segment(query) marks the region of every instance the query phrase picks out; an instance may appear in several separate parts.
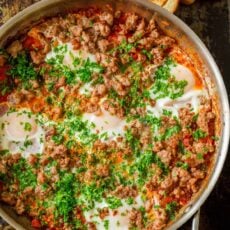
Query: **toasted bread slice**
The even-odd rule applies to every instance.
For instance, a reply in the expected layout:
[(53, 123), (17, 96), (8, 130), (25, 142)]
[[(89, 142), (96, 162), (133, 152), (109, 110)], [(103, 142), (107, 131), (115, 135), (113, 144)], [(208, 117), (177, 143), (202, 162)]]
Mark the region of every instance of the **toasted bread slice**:
[(160, 6), (163, 6), (166, 2), (168, 0), (151, 0), (152, 2)]
[(195, 2), (195, 0), (179, 0), (184, 4), (189, 5)]
[(163, 5), (163, 9), (164, 8), (173, 13), (175, 12), (179, 4), (179, 0), (167, 0), (167, 2)]

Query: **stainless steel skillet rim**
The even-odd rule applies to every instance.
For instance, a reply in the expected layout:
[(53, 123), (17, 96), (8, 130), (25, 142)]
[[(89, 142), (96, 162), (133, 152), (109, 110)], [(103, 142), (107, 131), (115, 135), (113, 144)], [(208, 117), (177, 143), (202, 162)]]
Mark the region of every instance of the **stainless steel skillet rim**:
[[(222, 134), (218, 151), (218, 158), (215, 165), (211, 176), (206, 188), (203, 192), (186, 213), (181, 216), (178, 220), (169, 227), (169, 229), (177, 229), (189, 219), (195, 213), (208, 197), (215, 185), (221, 172), (227, 153), (228, 148), (230, 124), (229, 105), (228, 98), (225, 86), (220, 72), (213, 58), (208, 50), (203, 43), (193, 31), (184, 23), (178, 18), (164, 9), (148, 1), (140, 0), (130, 0), (130, 2), (135, 3), (141, 5), (150, 10), (157, 12), (177, 26), (191, 41), (196, 47), (202, 55), (205, 60), (208, 67), (213, 73), (216, 82), (217, 92), (219, 92), (220, 102), (220, 106), (222, 110), (221, 116), (223, 124), (222, 130)], [(27, 16), (37, 12), (38, 10), (53, 4), (56, 3), (63, 2), (63, 0), (41, 0), (43, 1), (34, 4), (22, 11), (12, 18), (7, 22), (0, 28), (0, 38), (6, 34), (16, 23), (20, 22)], [(25, 229), (20, 225), (12, 218), (8, 215), (0, 208), (0, 215), (8, 222), (17, 229)]]

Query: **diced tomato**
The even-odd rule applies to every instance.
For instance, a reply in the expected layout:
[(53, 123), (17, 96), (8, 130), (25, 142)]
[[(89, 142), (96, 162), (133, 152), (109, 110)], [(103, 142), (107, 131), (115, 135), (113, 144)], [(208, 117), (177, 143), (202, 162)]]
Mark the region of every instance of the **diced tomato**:
[(127, 33), (126, 36), (127, 39), (133, 36), (133, 34), (131, 33)]
[(204, 155), (204, 158), (207, 163), (210, 163), (211, 161), (212, 153), (208, 153)]
[(108, 41), (113, 42), (115, 42), (116, 44), (117, 40), (117, 35), (113, 33), (111, 33), (108, 37)]
[(169, 203), (173, 201), (173, 198), (171, 197), (166, 197), (164, 198), (163, 198), (162, 202), (162, 206), (165, 206)]
[(135, 60), (139, 59), (138, 58), (138, 54), (136, 53), (131, 53), (132, 58)]
[(9, 71), (9, 66), (2, 66), (4, 67), (0, 67), (0, 82), (5, 80), (7, 76), (6, 72), (7, 72), (8, 69)]
[(189, 198), (184, 197), (180, 197), (179, 202), (181, 205), (186, 205), (188, 203), (189, 199)]
[(36, 39), (32, 37), (28, 36), (27, 36), (23, 43), (24, 48), (31, 50), (34, 49), (41, 49), (43, 47), (39, 40)]
[(122, 152), (119, 152), (117, 155), (116, 161), (117, 163), (121, 163), (123, 161), (123, 157), (122, 154), (123, 156)]
[(3, 183), (4, 182), (0, 181), (0, 191), (4, 190), (3, 189)]
[(31, 222), (31, 226), (34, 228), (41, 228), (41, 224), (39, 220), (37, 219), (33, 219)]
[(183, 139), (183, 144), (186, 148), (187, 147), (190, 145), (191, 137), (190, 135), (185, 135)]
[(126, 14), (122, 12), (118, 20), (118, 23), (121, 24), (125, 24), (127, 18), (127, 14)]
[(2, 102), (6, 102), (7, 100), (8, 94), (4, 95), (5, 96), (1, 95), (0, 96), (0, 104)]
[(209, 136), (205, 137), (200, 139), (202, 143), (206, 143), (210, 145), (214, 145), (214, 140)]
[(183, 141), (184, 146), (187, 147), (189, 146), (190, 142), (190, 138), (184, 138)]

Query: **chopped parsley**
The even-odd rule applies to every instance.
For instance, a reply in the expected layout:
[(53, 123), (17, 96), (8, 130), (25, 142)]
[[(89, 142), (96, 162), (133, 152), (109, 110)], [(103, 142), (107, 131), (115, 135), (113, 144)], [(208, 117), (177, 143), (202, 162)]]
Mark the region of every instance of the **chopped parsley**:
[(153, 58), (153, 56), (148, 50), (144, 49), (140, 52), (143, 54), (149, 59), (147, 60), (152, 60)]
[(58, 145), (62, 143), (64, 139), (64, 138), (65, 137), (60, 134), (56, 135), (54, 135), (53, 134), (52, 139), (57, 145), (58, 143)]
[(104, 220), (104, 223), (103, 223), (105, 230), (109, 230), (109, 220)]
[(193, 137), (196, 141), (202, 138), (205, 138), (207, 136), (206, 132), (202, 131), (204, 130), (198, 129), (197, 130), (193, 132)]
[(36, 80), (38, 77), (39, 76), (30, 60), (29, 55), (26, 53), (20, 53), (22, 54), (18, 54), (16, 58), (12, 58), (9, 60), (11, 67), (8, 73), (11, 76), (15, 79), (19, 79), (21, 83), (23, 88), (28, 89), (30, 89), (32, 85), (31, 86), (30, 80)]
[(30, 187), (35, 187), (37, 183), (37, 177), (34, 173), (31, 166), (28, 164), (24, 158), (21, 158), (17, 163), (13, 165), (11, 171), (12, 169), (13, 179), (15, 179), (19, 182), (19, 186), (21, 190), (23, 190), (27, 187), (32, 186)]
[(167, 175), (169, 170), (168, 167), (169, 166), (166, 166), (156, 154), (151, 151), (144, 151), (144, 153), (143, 151), (138, 159), (137, 159), (132, 171), (130, 172), (132, 173), (137, 170), (139, 178), (138, 181), (140, 185), (142, 185), (144, 184), (146, 179), (150, 176), (151, 172), (150, 167), (151, 169), (151, 164), (156, 164), (162, 171), (162, 175)]
[(76, 205), (75, 193), (76, 187), (75, 189), (76, 184), (76, 180), (74, 176), (74, 174), (68, 173), (63, 172), (60, 179), (56, 184), (56, 190), (54, 194), (55, 214), (56, 217), (63, 217), (64, 222), (67, 222), (70, 218), (71, 214), (73, 210)]
[(121, 43), (120, 42), (119, 46), (116, 47), (111, 50), (110, 49), (110, 53), (118, 52), (122, 54), (126, 54), (130, 52), (135, 46), (136, 45), (132, 43), (128, 43), (124, 38)]
[(182, 169), (188, 170), (189, 168), (189, 167), (188, 163), (184, 162), (180, 162), (180, 161), (176, 163), (176, 166), (179, 167), (184, 168)]
[(24, 130), (30, 132), (32, 130), (32, 126), (29, 122), (25, 122), (24, 125)]
[(166, 140), (173, 136), (175, 134), (179, 133), (181, 129), (181, 126), (178, 124), (176, 125), (166, 129), (165, 132), (161, 137), (162, 140)]
[(179, 139), (178, 149), (179, 147), (179, 152), (183, 154), (187, 153), (186, 152), (185, 147), (182, 141), (180, 140)]
[(138, 139), (132, 134), (131, 130), (128, 129), (125, 133), (125, 136), (126, 140), (129, 144), (132, 150), (135, 155), (139, 155), (140, 149), (140, 143)]
[(171, 116), (172, 115), (172, 111), (164, 109), (163, 110), (163, 115), (167, 116)]
[(197, 153), (197, 159), (199, 160), (203, 160), (204, 158), (202, 153)]
[(134, 203), (134, 199), (131, 197), (130, 197), (126, 199), (126, 203), (129, 205), (135, 204)]
[[(95, 73), (99, 74), (103, 72), (104, 68), (97, 63), (90, 60), (89, 58), (85, 59), (77, 57), (74, 57), (73, 55), (68, 49), (66, 45), (60, 45), (54, 48), (53, 48), (55, 55), (55, 56), (50, 58), (46, 60), (47, 63), (52, 66), (52, 68), (49, 73), (52, 76), (56, 77), (60, 77), (64, 76), (67, 84), (75, 84), (80, 81), (84, 83), (91, 82), (93, 73)], [(65, 55), (69, 52), (69, 54), (72, 59), (72, 67), (69, 66), (63, 63)]]
[(7, 149), (3, 149), (1, 150), (0, 151), (0, 156), (3, 156), (9, 154), (11, 152)]
[(175, 219), (176, 211), (178, 207), (178, 205), (176, 201), (173, 201), (167, 204), (165, 209), (170, 219), (170, 220), (174, 220)]
[(154, 79), (155, 79), (153, 86), (151, 87), (151, 91), (154, 93), (156, 101), (158, 99), (168, 97), (174, 100), (175, 99), (182, 96), (184, 94), (184, 90), (187, 84), (187, 81), (183, 80), (177, 81), (175, 77), (171, 75), (171, 68), (176, 65), (174, 61), (170, 58), (165, 61), (165, 62), (162, 66), (158, 67), (155, 73)]
[(122, 206), (122, 203), (120, 199), (115, 197), (109, 196), (111, 197), (107, 197), (106, 200), (107, 205), (108, 203), (109, 208), (113, 209), (117, 209), (118, 207)]

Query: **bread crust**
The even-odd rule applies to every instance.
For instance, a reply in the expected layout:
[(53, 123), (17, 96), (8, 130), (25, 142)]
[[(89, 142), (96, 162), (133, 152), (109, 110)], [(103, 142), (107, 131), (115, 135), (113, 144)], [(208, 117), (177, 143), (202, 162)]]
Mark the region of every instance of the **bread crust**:
[(152, 2), (160, 6), (162, 6), (168, 1), (166, 0), (151, 0)]
[(163, 8), (167, 9), (169, 12), (174, 13), (176, 11), (179, 4), (179, 0), (168, 0), (163, 6)]

